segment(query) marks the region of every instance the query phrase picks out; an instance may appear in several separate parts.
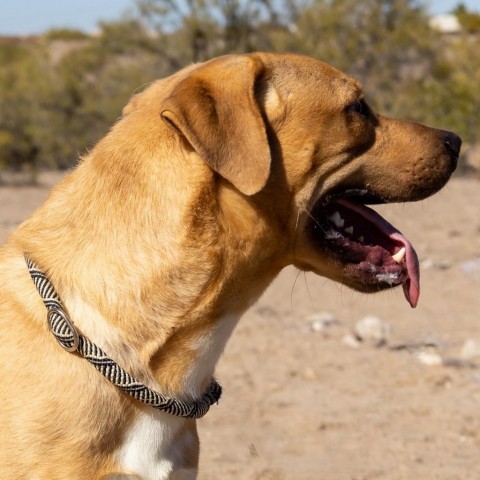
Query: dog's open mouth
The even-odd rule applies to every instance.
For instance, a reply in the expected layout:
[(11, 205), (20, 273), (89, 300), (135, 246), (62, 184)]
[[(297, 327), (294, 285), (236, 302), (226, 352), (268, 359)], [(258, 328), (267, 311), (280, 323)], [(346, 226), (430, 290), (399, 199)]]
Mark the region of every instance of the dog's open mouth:
[(311, 231), (316, 241), (344, 264), (347, 275), (359, 289), (366, 291), (375, 291), (402, 284), (406, 299), (412, 307), (416, 307), (419, 296), (419, 267), (417, 255), (412, 245), (399, 231), (376, 212), (362, 203), (385, 203), (363, 190), (347, 192), (348, 194), (329, 196), (316, 204), (312, 213)]

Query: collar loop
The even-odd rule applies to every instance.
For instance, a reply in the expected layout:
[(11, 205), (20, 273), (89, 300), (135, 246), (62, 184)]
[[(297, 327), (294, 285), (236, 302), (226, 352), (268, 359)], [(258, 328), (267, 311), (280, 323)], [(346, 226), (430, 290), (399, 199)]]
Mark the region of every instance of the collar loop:
[(62, 348), (69, 352), (73, 352), (78, 349), (79, 341), (79, 335), (73, 324), (62, 308), (50, 308), (47, 316), (51, 331)]

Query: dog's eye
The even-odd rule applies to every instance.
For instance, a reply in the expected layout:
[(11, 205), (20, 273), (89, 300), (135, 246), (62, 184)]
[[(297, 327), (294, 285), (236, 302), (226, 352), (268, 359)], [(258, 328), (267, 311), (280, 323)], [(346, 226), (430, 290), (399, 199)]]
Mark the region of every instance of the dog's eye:
[(353, 103), (347, 107), (347, 111), (349, 112), (353, 112), (362, 116), (367, 117), (369, 116), (369, 109), (364, 100), (358, 100)]

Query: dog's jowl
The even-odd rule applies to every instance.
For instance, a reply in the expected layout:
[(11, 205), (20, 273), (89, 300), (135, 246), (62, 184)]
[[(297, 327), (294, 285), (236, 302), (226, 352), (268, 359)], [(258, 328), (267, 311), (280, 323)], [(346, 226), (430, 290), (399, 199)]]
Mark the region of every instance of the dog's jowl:
[(428, 197), (443, 187), (455, 168), (462, 140), (453, 133), (383, 116), (370, 109), (359, 83), (330, 66), (312, 58), (288, 54), (255, 53), (250, 55), (227, 56), (189, 67), (156, 82), (130, 100), (118, 122), (32, 216), (16, 229), (0, 252), (0, 323), (1, 415), (0, 478), (67, 479), (138, 478), (149, 480), (196, 479), (199, 446), (195, 419), (205, 414), (222, 392), (213, 378), (215, 365), (237, 321), (285, 266), (293, 264), (366, 293), (401, 286), (409, 304), (415, 308), (420, 292), (418, 260), (411, 242), (370, 206), (378, 203), (415, 201)]

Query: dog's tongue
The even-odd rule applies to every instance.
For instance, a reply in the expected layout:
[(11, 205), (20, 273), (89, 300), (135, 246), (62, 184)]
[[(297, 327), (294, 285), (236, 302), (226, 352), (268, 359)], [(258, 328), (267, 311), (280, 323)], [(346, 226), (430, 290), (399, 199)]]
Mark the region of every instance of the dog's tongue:
[(402, 284), (405, 296), (412, 308), (416, 308), (420, 294), (419, 273), (419, 263), (417, 255), (412, 245), (405, 236), (404, 236), (392, 225), (374, 210), (362, 204), (355, 203), (346, 199), (342, 199), (337, 201), (348, 208), (355, 211), (366, 219), (374, 224), (383, 234), (389, 238), (396, 244), (405, 247), (406, 252), (405, 259), (405, 263), (407, 271), (407, 279)]
[(419, 272), (419, 263), (417, 255), (412, 245), (400, 232), (397, 231), (389, 235), (392, 240), (399, 242), (406, 248), (406, 264), (408, 277), (402, 285), (405, 296), (412, 308), (415, 308), (418, 302), (420, 293)]

